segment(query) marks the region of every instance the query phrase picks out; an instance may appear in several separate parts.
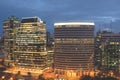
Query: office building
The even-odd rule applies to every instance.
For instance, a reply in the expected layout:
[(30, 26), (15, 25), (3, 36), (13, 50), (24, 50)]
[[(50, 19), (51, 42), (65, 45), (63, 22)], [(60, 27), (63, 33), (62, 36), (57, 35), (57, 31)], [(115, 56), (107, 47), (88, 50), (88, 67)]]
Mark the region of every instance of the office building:
[(109, 70), (110, 72), (110, 70), (114, 72), (115, 72), (119, 71), (120, 61), (120, 34), (118, 33), (103, 33), (102, 36), (102, 52), (103, 50), (102, 55), (102, 65), (105, 70)]
[(20, 24), (20, 23), (19, 19), (14, 16), (10, 16), (8, 19), (4, 20), (3, 24), (4, 38), (4, 52), (3, 52), (5, 55), (5, 65), (8, 66), (14, 66), (14, 60), (15, 62), (14, 55), (15, 45), (16, 31)]
[(46, 56), (47, 58), (46, 45), (46, 23), (42, 21), (39, 17), (24, 17), (26, 18), (22, 18), (21, 24), (17, 32), (16, 37), (17, 35), (16, 40), (15, 53), (15, 57), (16, 61), (15, 64), (19, 66), (23, 66), (34, 67), (44, 68), (47, 64), (47, 60)]
[(115, 73), (118, 73), (120, 70), (120, 33), (117, 33), (105, 31), (101, 31), (97, 36), (99, 36), (99, 39), (96, 41), (99, 41), (100, 45), (99, 44), (99, 49), (95, 51), (98, 51), (94, 53), (96, 54), (94, 55), (99, 55), (97, 59), (95, 60), (100, 61), (99, 63), (103, 66), (101, 67), (103, 71), (104, 70), (106, 72), (110, 72), (111, 71)]
[(55, 39), (54, 38), (55, 42), (55, 48), (54, 61), (54, 65), (55, 69), (68, 70), (85, 70), (83, 71), (87, 70), (91, 70), (93, 68), (93, 64), (94, 48), (94, 26), (95, 26), (94, 22), (62, 22), (60, 23), (54, 23), (54, 27), (55, 35), (54, 33)]
[(94, 52), (95, 50), (94, 59), (94, 64), (96, 67), (96, 68), (100, 70), (102, 67), (102, 53), (101, 44), (102, 40), (101, 35), (101, 31), (98, 31), (95, 38), (95, 48)]
[(47, 43), (47, 47), (50, 46), (50, 36), (51, 36), (50, 32), (46, 32)]
[(54, 68), (54, 64), (53, 66), (54, 62), (54, 49), (50, 49), (52, 50), (47, 50), (48, 55), (47, 53), (47, 59), (48, 67), (50, 67)]

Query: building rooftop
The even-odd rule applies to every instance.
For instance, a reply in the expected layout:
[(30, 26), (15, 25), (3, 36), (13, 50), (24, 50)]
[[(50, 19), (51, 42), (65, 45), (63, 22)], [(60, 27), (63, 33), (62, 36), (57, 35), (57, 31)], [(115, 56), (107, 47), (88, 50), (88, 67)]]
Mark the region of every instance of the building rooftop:
[(93, 22), (58, 22), (53, 24), (55, 25), (53, 26), (60, 25), (95, 25), (95, 23)]
[(33, 22), (37, 22), (37, 18), (28, 18), (26, 19), (22, 19), (21, 23), (26, 23)]
[(21, 23), (27, 23), (36, 22), (40, 21), (40, 22), (44, 23), (40, 18), (35, 16), (36, 17), (23, 17)]
[(120, 39), (120, 33), (106, 33), (102, 34), (103, 37), (107, 37), (105, 36), (110, 37), (119, 37)]
[(13, 16), (9, 16), (11, 17), (7, 17), (9, 18), (3, 21), (6, 21), (15, 20), (16, 21), (20, 21), (17, 17)]

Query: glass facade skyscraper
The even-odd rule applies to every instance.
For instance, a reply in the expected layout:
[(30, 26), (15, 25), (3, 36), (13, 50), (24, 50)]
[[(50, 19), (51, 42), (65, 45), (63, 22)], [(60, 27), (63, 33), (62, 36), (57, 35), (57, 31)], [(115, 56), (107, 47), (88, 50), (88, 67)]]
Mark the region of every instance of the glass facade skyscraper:
[(4, 49), (5, 61), (5, 65), (9, 66), (13, 66), (15, 61), (14, 52), (15, 48), (15, 44), (16, 36), (17, 30), (16, 32), (17, 29), (20, 25), (20, 20), (14, 16), (10, 16), (8, 19), (4, 20), (3, 24), (4, 36)]
[[(98, 31), (97, 37), (98, 37), (100, 38), (96, 38), (96, 43), (99, 48), (96, 48), (95, 51), (96, 51), (95, 54), (95, 60), (96, 64), (101, 64), (101, 66), (97, 65), (95, 65), (101, 68), (101, 69), (107, 72), (110, 72), (111, 71), (118, 74), (120, 70), (120, 64), (119, 66), (120, 62), (120, 33), (115, 33), (107, 31), (100, 31), (99, 33)], [(99, 40), (99, 45), (98, 43)]]
[(16, 61), (15, 64), (21, 66), (37, 67), (41, 67), (41, 68), (46, 66), (47, 64), (47, 60), (46, 56), (47, 58), (46, 45), (46, 23), (42, 21), (39, 17), (25, 17), (27, 18), (23, 18), (21, 21), (21, 24), (19, 28), (18, 29), (16, 36), (16, 40), (15, 53), (15, 57)]

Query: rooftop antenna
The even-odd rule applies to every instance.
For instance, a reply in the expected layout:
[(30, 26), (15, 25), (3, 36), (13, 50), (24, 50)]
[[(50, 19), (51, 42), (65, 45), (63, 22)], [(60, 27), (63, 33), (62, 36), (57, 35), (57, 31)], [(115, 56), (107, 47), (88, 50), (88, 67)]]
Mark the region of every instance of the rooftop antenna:
[(111, 19), (110, 23), (111, 33), (112, 31), (112, 21)]
[(99, 24), (99, 31), (102, 32), (103, 26), (102, 24)]

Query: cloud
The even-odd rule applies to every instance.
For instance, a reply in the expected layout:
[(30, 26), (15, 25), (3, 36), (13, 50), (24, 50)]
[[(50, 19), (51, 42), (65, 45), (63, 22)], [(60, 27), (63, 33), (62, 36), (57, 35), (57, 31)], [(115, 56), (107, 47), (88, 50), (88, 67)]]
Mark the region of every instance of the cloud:
[(109, 23), (111, 21), (115, 22), (115, 21), (119, 20), (120, 16), (120, 4), (119, 6), (120, 0), (86, 0), (74, 0), (76, 1), (70, 0), (35, 0), (37, 1), (31, 0), (1, 0), (0, 3), (0, 16), (1, 20), (0, 22), (0, 26), (2, 26), (2, 20), (6, 19), (8, 16), (13, 15), (14, 15), (20, 18), (22, 17), (37, 16), (38, 16), (43, 20), (47, 22), (47, 28), (49, 31), (53, 31), (53, 23), (57, 21), (67, 21), (74, 20), (72, 21), (79, 20), (90, 20), (94, 21), (98, 23)]
[(116, 17), (106, 16), (102, 16), (100, 17), (96, 17), (96, 18), (104, 20), (108, 20), (112, 22), (115, 22), (116, 20), (120, 20), (120, 18)]

